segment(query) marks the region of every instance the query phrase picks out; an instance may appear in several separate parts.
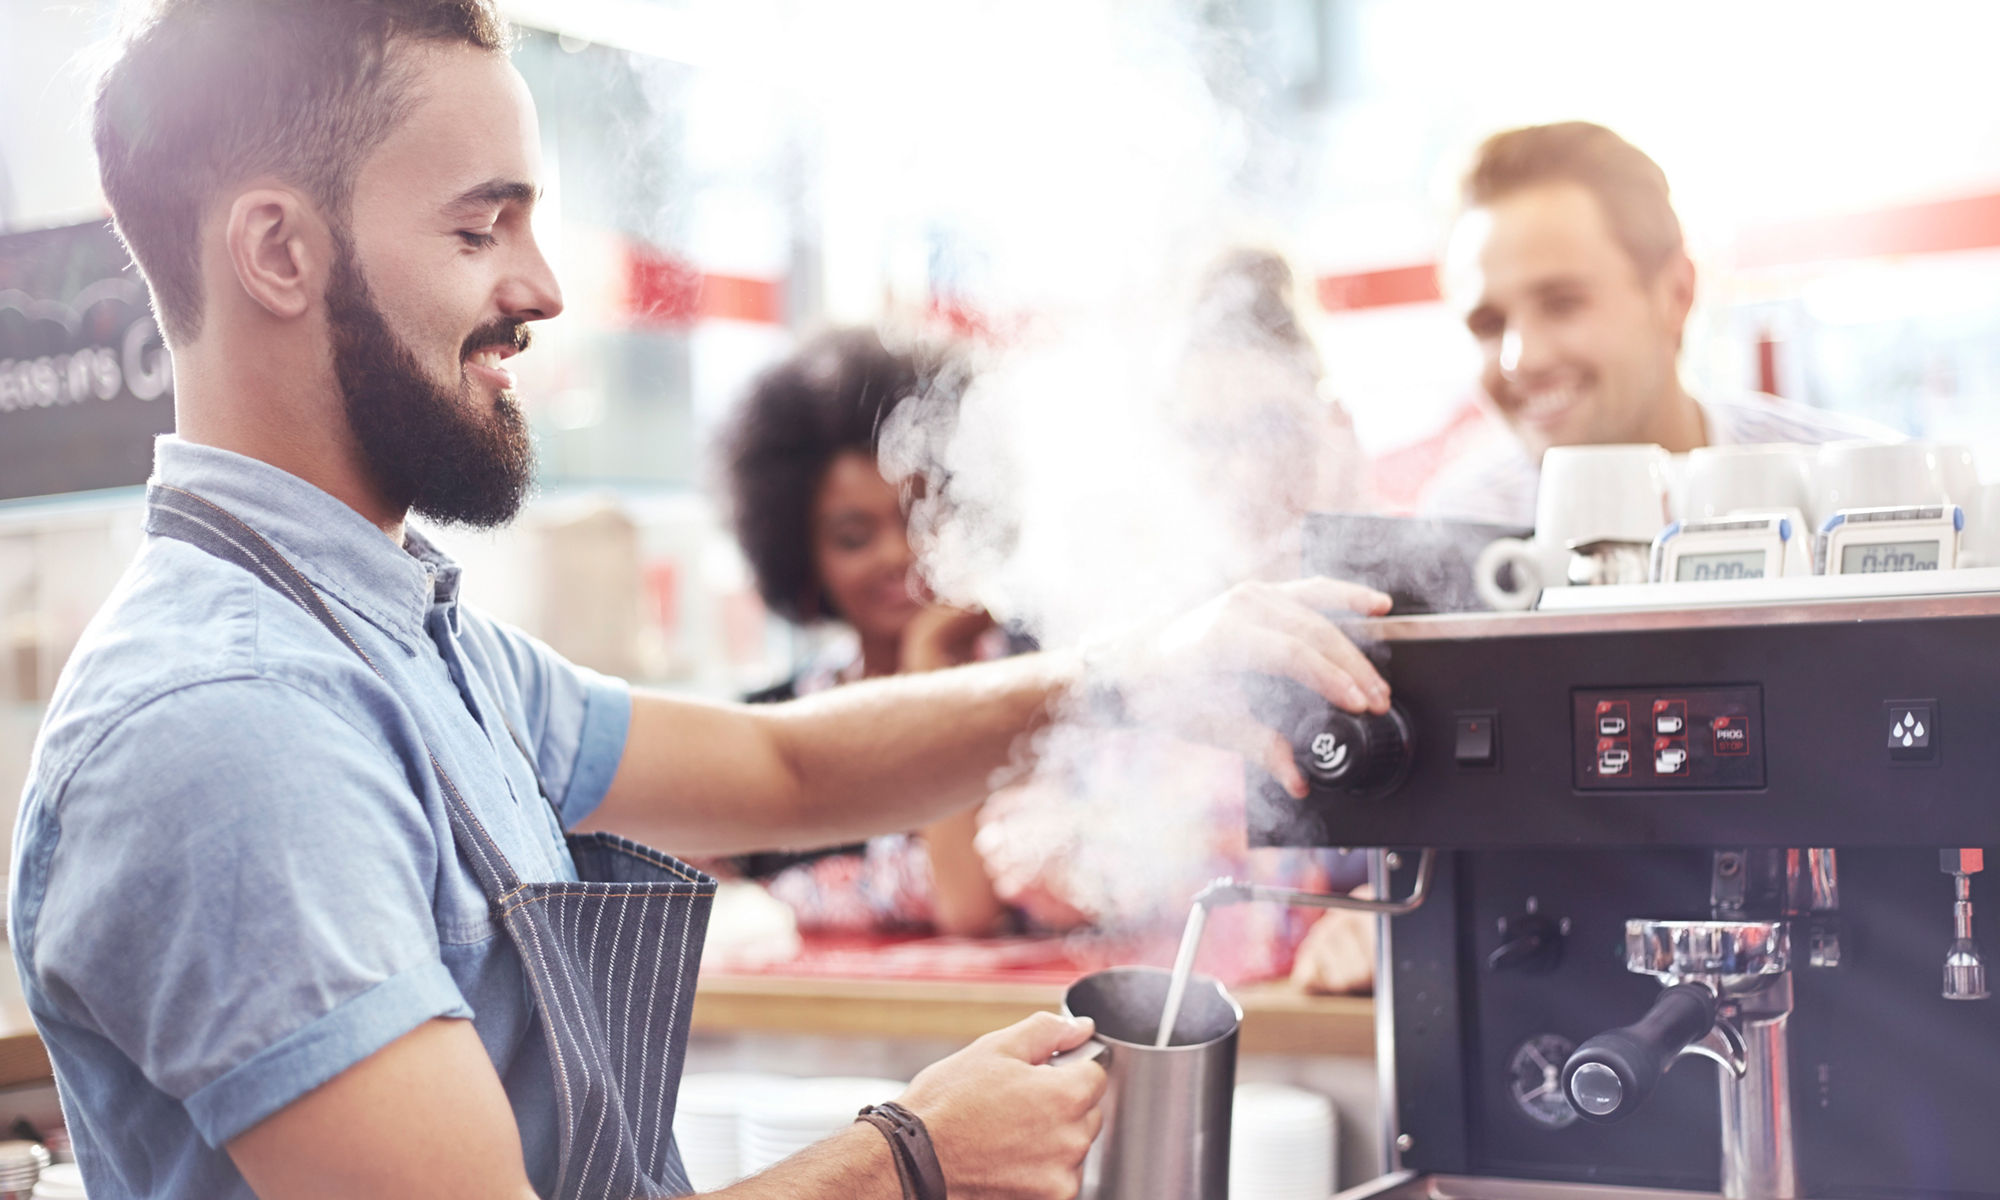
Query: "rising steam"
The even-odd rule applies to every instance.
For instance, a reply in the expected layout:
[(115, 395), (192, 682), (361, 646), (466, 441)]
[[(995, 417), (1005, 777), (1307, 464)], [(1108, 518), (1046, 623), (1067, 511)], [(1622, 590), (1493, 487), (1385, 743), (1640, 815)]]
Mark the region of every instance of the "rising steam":
[[(876, 163), (883, 193), (949, 220), (964, 244), (978, 247), (976, 269), (961, 273), (971, 304), (1002, 317), (1007, 336), (983, 349), (963, 398), (904, 403), (883, 438), (885, 474), (929, 478), (911, 521), (933, 588), (947, 600), (983, 606), (1053, 646), (1074, 645), (1198, 603), (1237, 580), (1294, 568), (1296, 516), (1354, 487), (1314, 390), (1318, 364), (1246, 323), (1247, 303), (1202, 303), (1201, 271), (1254, 215), (1256, 199), (1239, 193), (1246, 117), (1215, 98), (1216, 46), (1191, 23), (1140, 17), (1126, 7), (1032, 3), (984, 8), (911, 6), (909, 38), (924, 39), (957, 22), (910, 70), (888, 73), (880, 128), (897, 131)], [(1180, 922), (1191, 894), (1217, 870), (1241, 870), (1243, 767), (1233, 757), (1063, 721), (1042, 735), (1035, 777), (992, 802), (982, 845), (1004, 891), (1060, 863), (1060, 891), (1087, 916), (1115, 927)], [(1206, 703), (1204, 695), (1138, 697), (1154, 713)], [(940, 60), (935, 47), (956, 43), (967, 53)], [(869, 71), (842, 70), (847, 85)]]
[[(1054, 647), (1074, 645), (1198, 603), (1236, 580), (1295, 567), (1297, 515), (1355, 487), (1315, 389), (1318, 362), (1198, 300), (1202, 273), (1220, 250), (1269, 216), (1242, 181), (1264, 176), (1248, 158), (1259, 139), (1236, 49), (1172, 6), (1032, 0), (1000, 6), (953, 0), (881, 0), (864, 6), (804, 6), (794, 35), (807, 52), (792, 77), (837, 136), (827, 159), (865, 177), (883, 223), (947, 230), (928, 267), (929, 287), (984, 315), (1001, 334), (983, 344), (965, 395), (904, 402), (882, 439), (885, 475), (929, 479), (911, 521), (932, 586), (945, 600), (984, 607)], [(1240, 869), (1242, 766), (1233, 757), (1064, 721), (1042, 735), (1035, 777), (990, 805), (986, 849), (1004, 890), (1059, 862), (1064, 893), (1089, 917), (1119, 926), (1159, 919), (1177, 927), (1190, 895), (1217, 869)], [(1204, 695), (1139, 697), (1154, 713), (1208, 701)]]

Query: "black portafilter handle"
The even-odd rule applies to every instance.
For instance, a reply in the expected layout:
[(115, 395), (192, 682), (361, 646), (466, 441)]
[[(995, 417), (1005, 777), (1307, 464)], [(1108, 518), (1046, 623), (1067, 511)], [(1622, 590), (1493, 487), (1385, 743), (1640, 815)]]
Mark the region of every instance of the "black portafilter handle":
[(1666, 988), (1646, 1014), (1631, 1025), (1601, 1033), (1581, 1044), (1566, 1062), (1562, 1075), (1563, 1090), (1578, 1113), (1587, 1120), (1603, 1123), (1620, 1121), (1643, 1104), (1665, 1072), (1687, 1047), (1707, 1035), (1716, 1023), (1717, 996), (1704, 985), (1689, 983)]

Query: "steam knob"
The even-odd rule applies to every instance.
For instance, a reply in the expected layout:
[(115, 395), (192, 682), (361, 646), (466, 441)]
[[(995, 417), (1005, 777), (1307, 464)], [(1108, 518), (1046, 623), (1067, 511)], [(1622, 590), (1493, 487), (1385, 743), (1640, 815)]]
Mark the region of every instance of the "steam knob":
[(1310, 715), (1297, 725), (1293, 739), (1297, 763), (1313, 785), (1354, 794), (1378, 793), (1392, 789), (1408, 772), (1414, 750), (1410, 721), (1400, 706), (1392, 704), (1387, 714), (1355, 714), (1329, 709)]

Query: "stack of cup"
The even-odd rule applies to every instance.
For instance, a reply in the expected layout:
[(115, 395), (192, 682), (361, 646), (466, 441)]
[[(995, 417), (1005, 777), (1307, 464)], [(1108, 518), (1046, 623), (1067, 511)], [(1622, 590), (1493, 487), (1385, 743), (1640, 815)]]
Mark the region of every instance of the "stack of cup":
[(682, 1080), (674, 1115), (673, 1130), (690, 1182), (698, 1192), (720, 1190), (743, 1177), (738, 1129), (745, 1109), (761, 1096), (794, 1082), (790, 1077), (747, 1072), (689, 1074)]
[(895, 1099), (907, 1086), (895, 1080), (847, 1077), (788, 1079), (748, 1101), (738, 1128), (739, 1170), (746, 1177), (852, 1126), (861, 1108)]
[(87, 1200), (79, 1169), (74, 1163), (56, 1162), (43, 1171), (32, 1195), (35, 1200)]
[(43, 1170), (49, 1166), (51, 1159), (46, 1149), (38, 1143), (30, 1141), (0, 1141), (0, 1200), (30, 1200)]
[(1850, 442), (1829, 443), (1819, 448), (1812, 468), (1814, 520), (1820, 527), (1836, 512), (1861, 508), (1954, 504), (1969, 510), (1978, 503), (1979, 475), (1973, 452), (1966, 446), (1918, 441), (1892, 443)]
[(1326, 1200), (1334, 1191), (1336, 1173), (1335, 1144), (1336, 1125), (1334, 1109), (1325, 1096), (1302, 1089), (1272, 1084), (1246, 1084), (1235, 1088), (1228, 1189), (1231, 1200)]

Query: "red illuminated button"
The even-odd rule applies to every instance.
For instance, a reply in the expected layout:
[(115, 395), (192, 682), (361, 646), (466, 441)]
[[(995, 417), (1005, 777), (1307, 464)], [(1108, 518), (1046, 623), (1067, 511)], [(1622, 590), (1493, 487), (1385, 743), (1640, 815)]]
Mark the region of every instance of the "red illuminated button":
[(1629, 735), (1630, 730), (1629, 715), (1629, 704), (1625, 701), (1599, 701), (1596, 706), (1597, 731), (1601, 737), (1623, 737)]
[(1690, 770), (1689, 755), (1686, 739), (1677, 737), (1658, 737), (1654, 743), (1654, 771), (1656, 775), (1673, 777), (1688, 775)]
[(1685, 736), (1687, 731), (1686, 714), (1687, 706), (1685, 700), (1656, 700), (1653, 705), (1654, 731), (1659, 736)]
[(1743, 715), (1715, 717), (1712, 722), (1715, 753), (1722, 756), (1748, 755), (1748, 717)]

